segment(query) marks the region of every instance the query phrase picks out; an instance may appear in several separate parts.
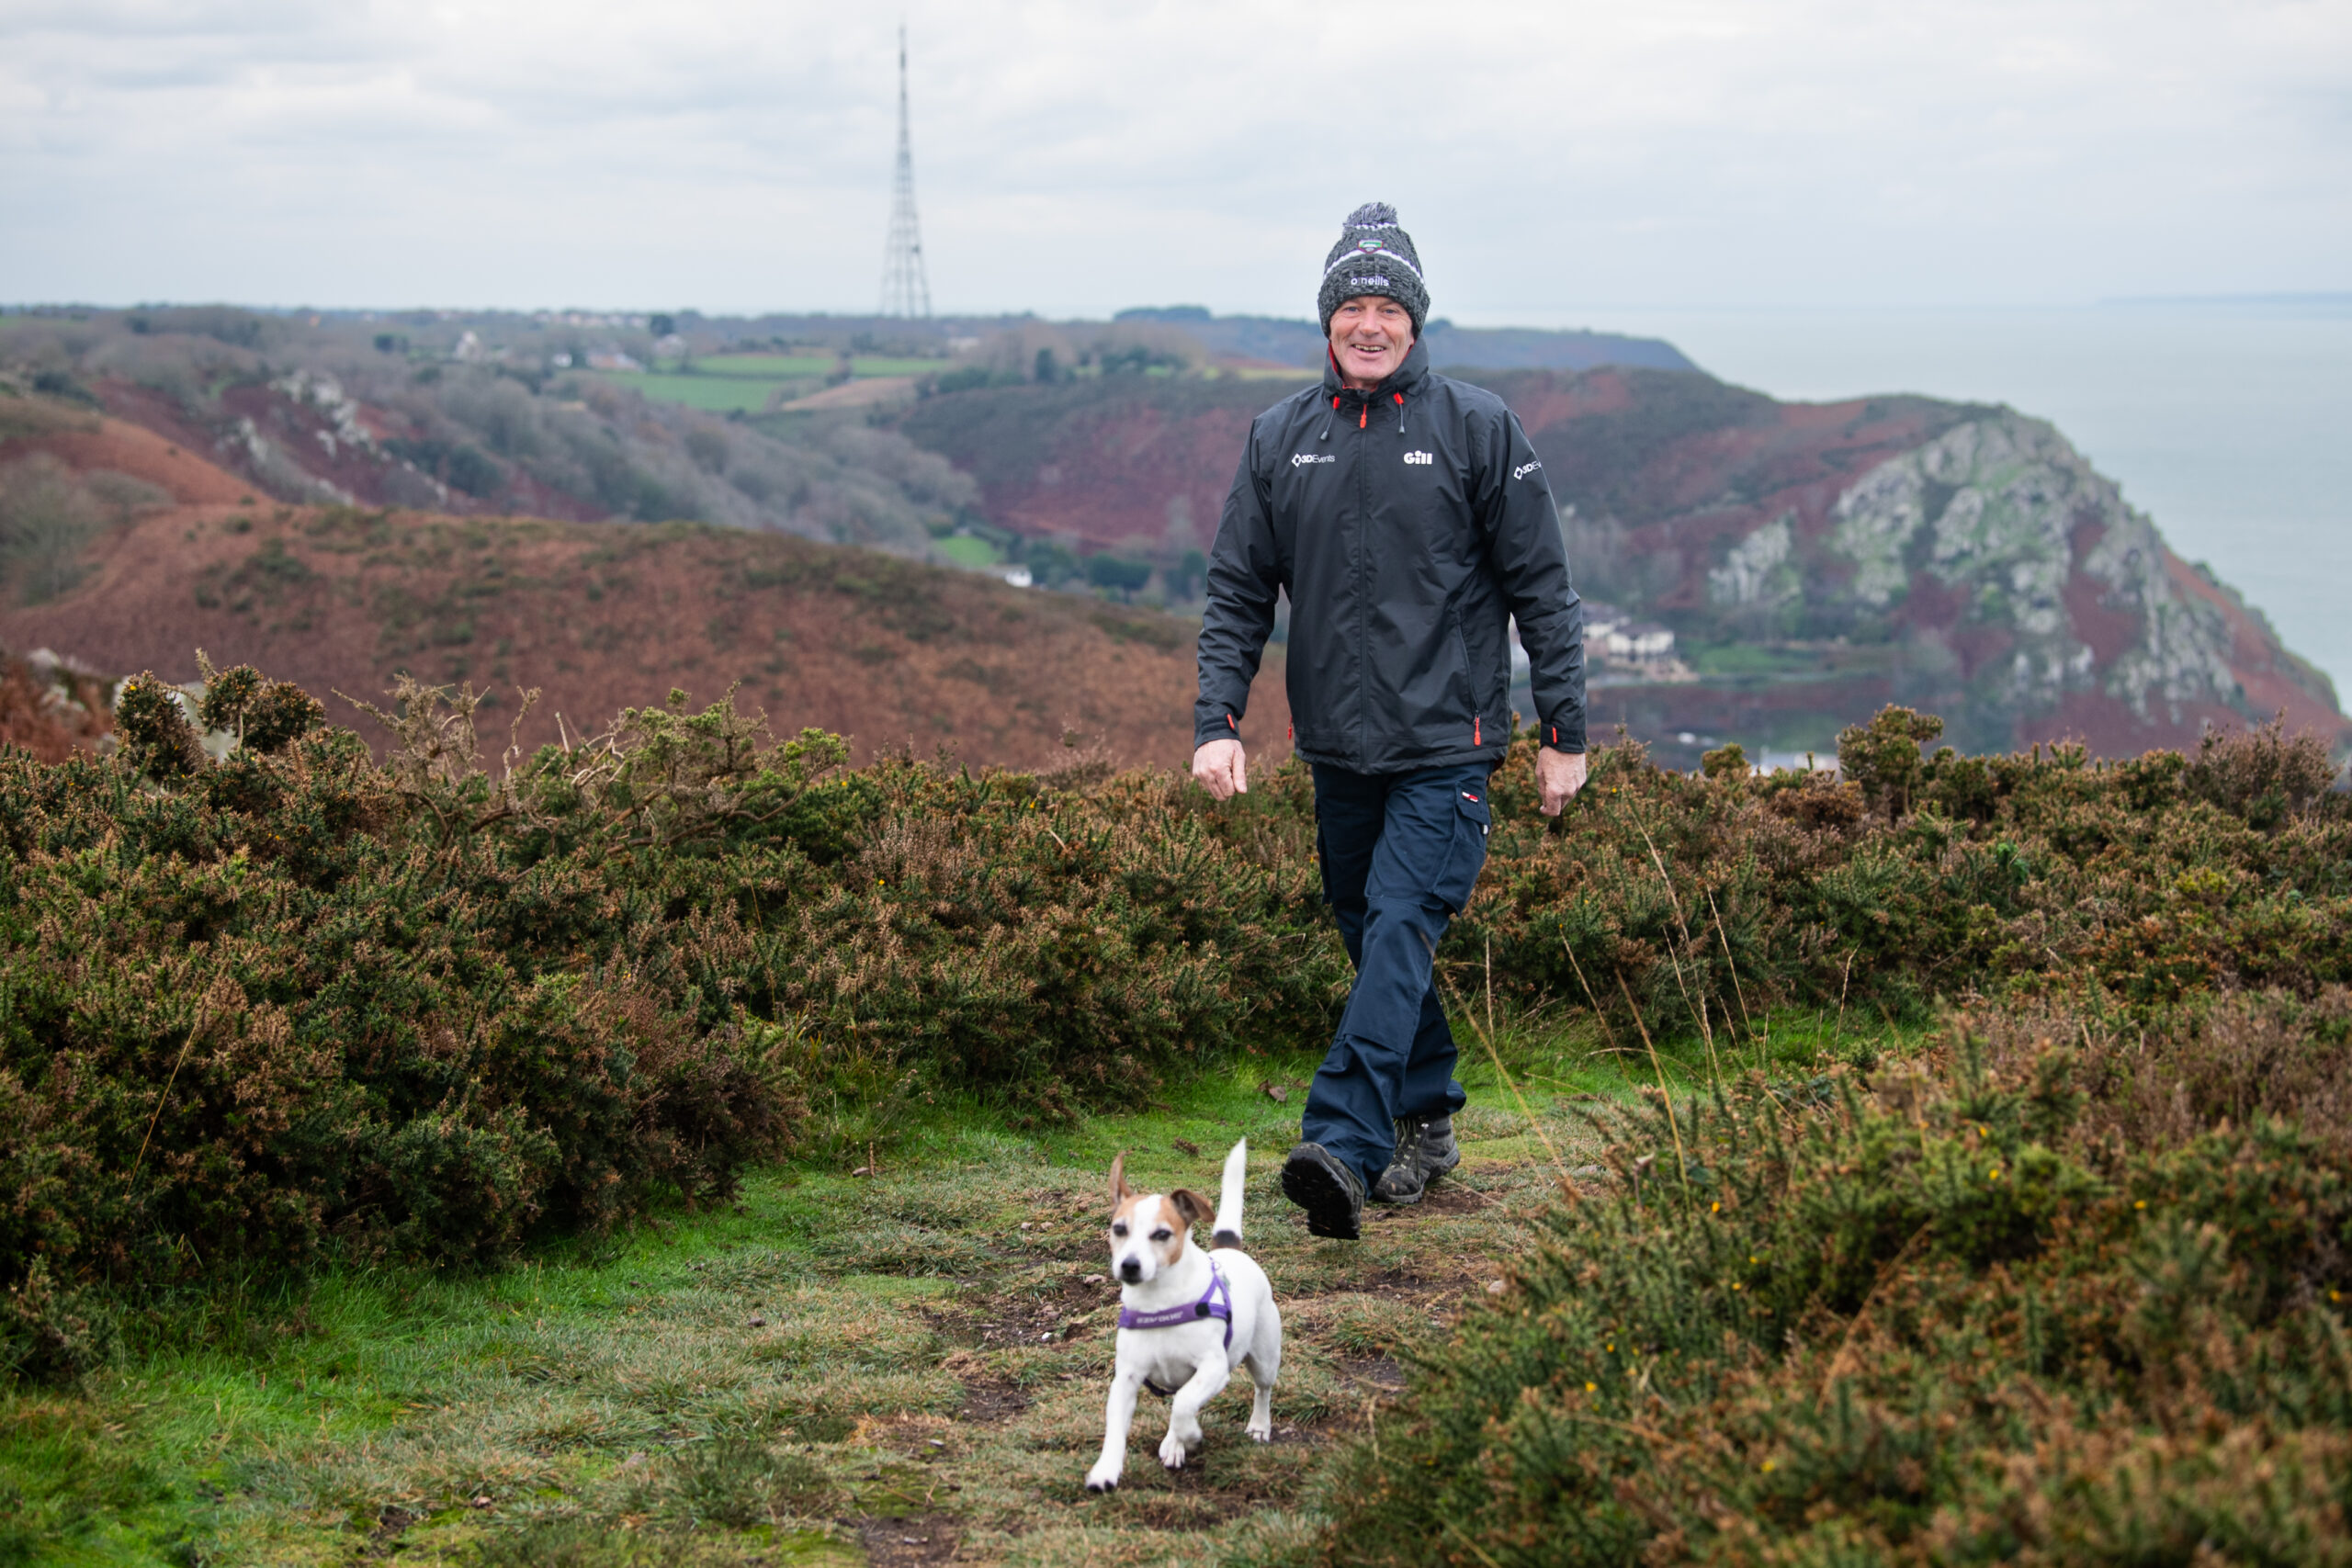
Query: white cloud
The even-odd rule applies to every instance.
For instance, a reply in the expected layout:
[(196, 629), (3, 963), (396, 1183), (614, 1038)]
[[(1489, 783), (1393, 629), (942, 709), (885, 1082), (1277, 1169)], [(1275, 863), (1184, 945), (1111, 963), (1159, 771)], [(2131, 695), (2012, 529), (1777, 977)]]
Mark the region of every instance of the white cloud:
[[(1430, 263), (1439, 310), (1464, 320), (1560, 320), (1608, 302), (2037, 301), (2127, 293), (2340, 288), (2352, 230), (2346, 102), (2352, 6), (2057, 1), (1894, 5), (1841, 0), (1672, 0), (1656, 4), (1249, 6), (1234, 3), (966, 6), (911, 6), (917, 173), (935, 301), (944, 309), (1091, 312), (1161, 300), (1298, 314), (1340, 213), (1368, 196), (1396, 201)], [(667, 4), (0, 4), (0, 298), (868, 309), (877, 288), (895, 114), (890, 16), (853, 6), (672, 0)]]

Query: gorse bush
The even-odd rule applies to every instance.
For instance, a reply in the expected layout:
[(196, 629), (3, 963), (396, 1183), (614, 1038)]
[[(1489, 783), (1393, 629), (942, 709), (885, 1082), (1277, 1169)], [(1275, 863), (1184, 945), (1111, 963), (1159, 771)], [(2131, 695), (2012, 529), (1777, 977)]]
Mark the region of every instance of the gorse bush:
[(1450, 957), (1490, 965), (1498, 989), (1600, 1008), (1631, 1040), (1636, 1009), (1653, 1032), (1694, 1034), (1724, 1045), (1752, 1039), (1769, 1008), (1792, 1003), (1929, 1017), (1935, 999), (2099, 985), (2123, 1005), (2156, 1010), (2219, 985), (2315, 988), (2352, 981), (2352, 797), (2326, 791), (2335, 772), (2321, 741), (2285, 736), (2278, 726), (2206, 740), (2194, 761), (2164, 750), (2122, 762), (2096, 761), (2076, 745), (2007, 756), (1921, 755), (1938, 723), (1893, 707), (1840, 737), (1846, 780), (1718, 765), (1713, 777), (1658, 771), (1633, 743), (1601, 749), (1564, 824), (1548, 832), (1533, 814), (1529, 766), (1518, 754), (1495, 781), (1496, 828), (1479, 895), (1456, 928)]
[[(633, 710), (599, 736), (483, 759), (476, 700), (404, 682), (385, 710), (382, 760), (295, 686), (209, 667), (201, 721), (242, 741), (214, 761), (175, 691), (142, 674), (122, 691), (115, 757), (0, 765), (0, 1287), (44, 1264), (47, 1293), (344, 1255), (480, 1260), (552, 1230), (609, 1227), (649, 1202), (723, 1197), (746, 1160), (887, 1134), (889, 1109), (936, 1091), (978, 1094), (1031, 1120), (1122, 1102), (1215, 1054), (1318, 1041), (1345, 995), (1347, 964), (1318, 898), (1309, 782), (1293, 766), (1221, 807), (1182, 780), (1072, 764), (1058, 774), (978, 773), (900, 756), (851, 770), (838, 739), (809, 731), (781, 744), (731, 703)], [(2352, 833), (2322, 752), (2271, 732), (2109, 767), (2064, 750), (2028, 758), (1918, 757), (1930, 721), (1894, 709), (1863, 734), (1881, 790), (1719, 766), (1711, 779), (1659, 772), (1631, 744), (1600, 750), (1591, 786), (1556, 827), (1533, 815), (1523, 754), (1503, 772), (1489, 869), (1443, 956), (1522, 1002), (1597, 1003), (1613, 1021), (1742, 1045), (1767, 1008), (1792, 1001), (1919, 1011), (1933, 998), (2098, 984), (2118, 1006), (2150, 1015), (2217, 985), (2264, 983), (2308, 995), (2345, 979)]]
[(213, 674), (204, 715), (246, 741), (213, 762), (170, 688), (146, 674), (125, 685), (118, 757), (47, 765), (0, 756), (0, 1286), (43, 1268), (42, 1301), (77, 1280), (124, 1284), (340, 1254), (470, 1260), (496, 1256), (535, 1232), (608, 1226), (652, 1200), (724, 1196), (745, 1160), (823, 1136), (828, 1105), (946, 1087), (993, 1096), (1033, 1116), (1127, 1092), (1210, 1050), (1310, 1036), (1342, 987), (1344, 959), (1316, 926), (1311, 863), (1249, 813), (1214, 817), (1170, 780), (978, 776), (903, 760), (850, 772), (842, 742), (813, 731), (780, 746), (729, 703), (630, 712), (602, 736), (481, 766), (472, 699), (402, 684), (383, 762), (294, 689), (239, 669)]
[(1464, 927), (1523, 990), (1575, 987), (1608, 1011), (1743, 1045), (1766, 1004), (1792, 1001), (1923, 1010), (1936, 996), (1973, 999), (1924, 1060), (1776, 1083), (1723, 1054), (1707, 1092), (1603, 1120), (1614, 1179), (1544, 1213), (1510, 1287), (1420, 1359), (1405, 1404), (1337, 1460), (1325, 1494), (1329, 1523), (1306, 1556), (1330, 1563), (2172, 1563), (2352, 1562), (2352, 1346), (2343, 1317), (2352, 1281), (2352, 951), (2346, 940), (2352, 834), (2324, 749), (2271, 728), (2109, 765), (2068, 748), (1995, 759), (1923, 753), (1935, 722), (1894, 708), (1840, 738), (1846, 781), (1754, 777), (1724, 753), (1699, 779), (1656, 773), (1629, 747), (1604, 752), (1573, 820), (1550, 836), (1498, 828), (1495, 870)]
[[(2312, 1003), (2278, 996), (2183, 1012), (2164, 1031), (2114, 1030), (2091, 1015), (1956, 1023), (1939, 1058), (1863, 1087), (1849, 1075), (1808, 1110), (1754, 1077), (1674, 1115), (1655, 1100), (1620, 1133), (1613, 1192), (1554, 1209), (1507, 1295), (1469, 1314), (1453, 1341), (1426, 1358), (1407, 1411), (1339, 1464), (1322, 1560), (1348, 1563), (2317, 1563), (2352, 1561), (2352, 1351), (2344, 1297), (2352, 1287), (2352, 1179), (2340, 1125), (2304, 1131), (2314, 1083), (2343, 1084), (2352, 1053), (2352, 998), (2334, 990)], [(2211, 1075), (2218, 1063), (2252, 1066), (2285, 1040), (2309, 1066), (2292, 1084)]]

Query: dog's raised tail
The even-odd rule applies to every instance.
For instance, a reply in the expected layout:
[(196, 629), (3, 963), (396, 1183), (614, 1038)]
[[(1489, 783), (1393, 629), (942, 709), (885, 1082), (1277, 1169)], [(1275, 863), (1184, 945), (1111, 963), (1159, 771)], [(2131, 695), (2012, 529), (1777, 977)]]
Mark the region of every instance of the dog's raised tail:
[(1212, 1247), (1239, 1248), (1242, 1244), (1242, 1213), (1247, 1156), (1247, 1142), (1245, 1138), (1235, 1145), (1225, 1160), (1218, 1204), (1213, 1229)]

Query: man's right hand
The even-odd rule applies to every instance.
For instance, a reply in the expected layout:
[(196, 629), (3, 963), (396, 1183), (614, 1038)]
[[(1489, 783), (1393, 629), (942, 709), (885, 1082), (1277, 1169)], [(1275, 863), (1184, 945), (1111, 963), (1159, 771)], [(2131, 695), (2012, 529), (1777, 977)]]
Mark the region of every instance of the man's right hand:
[(1196, 748), (1192, 768), (1193, 778), (1204, 786), (1216, 799), (1222, 801), (1240, 793), (1248, 793), (1244, 748), (1238, 739), (1213, 739)]

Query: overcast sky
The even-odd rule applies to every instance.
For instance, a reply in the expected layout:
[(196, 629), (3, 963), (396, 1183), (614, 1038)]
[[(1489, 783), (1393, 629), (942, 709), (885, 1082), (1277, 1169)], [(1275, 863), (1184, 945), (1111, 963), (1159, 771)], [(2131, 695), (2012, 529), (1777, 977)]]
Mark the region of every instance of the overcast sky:
[[(915, 172), (935, 308), (1091, 315), (1142, 302), (1303, 316), (1340, 215), (1367, 197), (1396, 202), (1423, 254), (1438, 312), (1465, 322), (1555, 324), (1628, 306), (2064, 303), (2125, 296), (2352, 288), (2352, 2), (1620, 0), (1608, 4), (959, 4), (910, 0)], [(894, 14), (842, 3), (203, 0), (0, 0), (0, 299), (872, 310), (877, 296), (895, 133)]]

